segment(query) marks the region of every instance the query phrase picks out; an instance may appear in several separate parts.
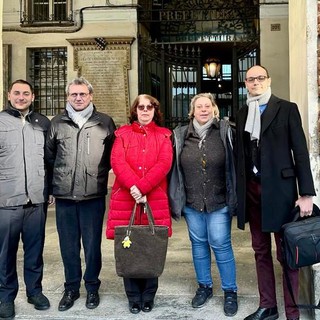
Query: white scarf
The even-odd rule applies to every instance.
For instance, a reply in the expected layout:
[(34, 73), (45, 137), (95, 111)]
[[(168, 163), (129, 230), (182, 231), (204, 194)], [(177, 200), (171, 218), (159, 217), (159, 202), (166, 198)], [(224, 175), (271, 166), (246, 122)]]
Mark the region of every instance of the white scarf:
[(70, 103), (68, 101), (66, 108), (67, 111), (69, 116), (74, 123), (77, 124), (80, 129), (81, 129), (84, 124), (86, 123), (91, 116), (93, 111), (93, 104), (91, 101), (90, 104), (84, 110), (80, 111), (78, 111), (74, 110)]
[(210, 119), (209, 121), (202, 125), (201, 126), (195, 118), (193, 118), (193, 124), (195, 131), (198, 135), (200, 138), (199, 145), (198, 143), (199, 149), (201, 149), (203, 141), (205, 138), (208, 130), (212, 124), (214, 120), (214, 118)]
[(245, 131), (249, 132), (250, 134), (251, 140), (255, 140), (255, 139), (259, 141), (260, 137), (261, 126), (260, 111), (259, 105), (263, 105), (267, 104), (271, 96), (271, 88), (269, 87), (266, 92), (260, 95), (256, 96), (250, 96), (248, 92), (247, 96), (248, 114), (246, 123), (245, 127)]

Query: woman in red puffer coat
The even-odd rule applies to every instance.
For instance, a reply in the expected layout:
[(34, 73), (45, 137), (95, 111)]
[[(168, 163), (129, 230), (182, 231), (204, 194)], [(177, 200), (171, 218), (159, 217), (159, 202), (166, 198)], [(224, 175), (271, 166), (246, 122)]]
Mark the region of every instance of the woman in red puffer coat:
[[(170, 129), (160, 127), (161, 119), (160, 106), (158, 100), (149, 95), (143, 94), (137, 97), (133, 103), (130, 112), (130, 124), (122, 126), (115, 133), (116, 138), (111, 152), (111, 165), (116, 178), (112, 190), (108, 215), (106, 235), (108, 239), (114, 239), (114, 226), (128, 225), (135, 202), (140, 203), (148, 202), (152, 210), (156, 225), (164, 225), (169, 227), (169, 237), (172, 233), (171, 220), (167, 191), (167, 175), (171, 167), (173, 154)], [(158, 286), (158, 278), (140, 279), (124, 278), (124, 286), (129, 302), (129, 309), (131, 313), (148, 312), (152, 310), (154, 303), (154, 299)], [(148, 225), (147, 215), (138, 210), (135, 217), (135, 224)]]

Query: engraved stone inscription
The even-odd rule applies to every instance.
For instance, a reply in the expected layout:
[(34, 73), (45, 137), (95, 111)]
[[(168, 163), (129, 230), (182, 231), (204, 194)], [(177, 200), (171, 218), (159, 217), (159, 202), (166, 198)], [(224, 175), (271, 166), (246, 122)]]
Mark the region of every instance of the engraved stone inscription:
[(98, 111), (104, 112), (111, 116), (115, 122), (117, 126), (127, 123), (129, 114), (129, 92), (128, 71), (130, 68), (130, 46), (133, 39), (106, 39), (106, 46), (103, 51), (96, 46), (95, 39), (77, 39), (68, 40), (74, 47), (74, 69), (78, 71), (78, 75), (86, 78), (92, 85), (94, 90), (93, 101)]
[(128, 104), (126, 90), (128, 78), (127, 76), (126, 55), (126, 50), (120, 50), (114, 51), (105, 50), (103, 51), (78, 51), (78, 61), (82, 76), (84, 76), (93, 85), (94, 91), (94, 97), (93, 101), (99, 110), (108, 114), (114, 119), (115, 123), (120, 124), (126, 123), (128, 114), (127, 115)]

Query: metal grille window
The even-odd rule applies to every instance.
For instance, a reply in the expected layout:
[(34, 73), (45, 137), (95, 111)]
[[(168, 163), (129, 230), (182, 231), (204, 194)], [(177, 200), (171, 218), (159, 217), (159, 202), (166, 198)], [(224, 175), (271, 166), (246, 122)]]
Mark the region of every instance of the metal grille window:
[(35, 89), (35, 98), (34, 105), (36, 110), (47, 116), (53, 116), (61, 112), (65, 108), (66, 100), (65, 88), (67, 83), (67, 50), (66, 46), (61, 48), (43, 48), (29, 49), (29, 78)]
[(245, 78), (247, 69), (254, 65), (258, 63), (257, 50), (255, 49), (247, 53), (240, 58), (238, 60), (238, 66), (239, 70), (238, 77), (238, 106), (240, 107), (246, 103), (247, 95), (247, 91), (245, 85)]
[(23, 3), (24, 8), (22, 16), (21, 21), (24, 25), (49, 22), (52, 23), (72, 22), (72, 0), (25, 0)]
[(172, 120), (176, 120), (177, 123), (173, 123), (173, 125), (181, 124), (185, 124), (189, 122), (188, 118), (189, 108), (190, 101), (193, 96), (197, 94), (197, 86), (196, 88), (197, 80), (197, 71), (196, 67), (189, 66), (189, 67), (175, 65), (168, 69), (171, 77), (172, 97), (172, 112), (171, 116)]

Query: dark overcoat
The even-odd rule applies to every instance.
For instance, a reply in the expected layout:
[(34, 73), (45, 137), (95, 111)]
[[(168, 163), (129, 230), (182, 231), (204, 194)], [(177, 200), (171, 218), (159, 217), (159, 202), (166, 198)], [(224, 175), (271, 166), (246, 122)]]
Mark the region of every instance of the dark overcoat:
[[(261, 117), (261, 130), (259, 146), (261, 154), (261, 177), (262, 231), (267, 232), (278, 232), (283, 224), (292, 220), (292, 210), (298, 197), (298, 192), (300, 196), (307, 195), (315, 195), (312, 173), (310, 167), (309, 154), (298, 108), (295, 104), (272, 95)], [(246, 139), (250, 140), (249, 133), (244, 131), (246, 121), (248, 112), (248, 106), (244, 105), (238, 112), (236, 122), (236, 145), (235, 149), (236, 155), (238, 208), (237, 213), (238, 227), (243, 230), (247, 221), (246, 192), (246, 186), (247, 176), (245, 160), (245, 150), (244, 146)]]

